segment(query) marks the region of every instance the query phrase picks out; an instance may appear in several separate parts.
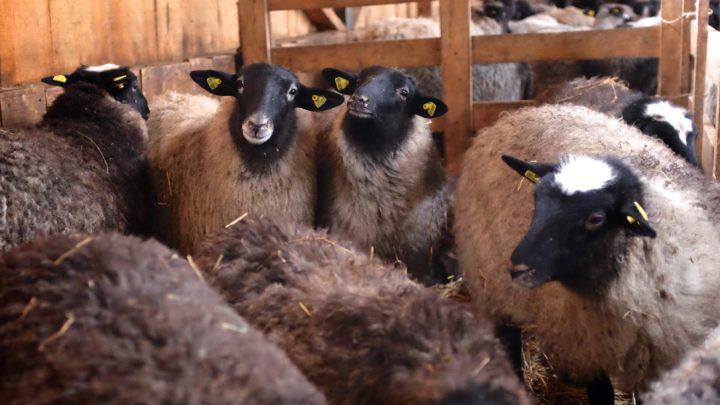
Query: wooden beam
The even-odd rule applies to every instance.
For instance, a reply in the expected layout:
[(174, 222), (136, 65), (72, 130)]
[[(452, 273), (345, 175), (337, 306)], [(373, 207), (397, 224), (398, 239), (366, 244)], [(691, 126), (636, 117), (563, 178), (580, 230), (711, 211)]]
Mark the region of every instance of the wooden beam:
[(447, 170), (454, 175), (459, 175), (461, 169), (462, 157), (470, 142), (473, 127), (472, 120), (472, 80), (471, 71), (472, 53), (470, 29), (470, 0), (440, 1), (441, 51), (441, 65), (443, 88), (443, 100), (448, 106), (449, 110), (445, 117), (446, 124), (444, 134), (445, 156)]
[(697, 141), (699, 149), (698, 154), (700, 158), (700, 165), (706, 175), (714, 178), (718, 178), (716, 171), (717, 171), (717, 146), (715, 137), (713, 135), (716, 133), (715, 128), (709, 125), (704, 125), (703, 130), (704, 136)]
[(330, 30), (347, 31), (347, 28), (339, 17), (332, 8), (323, 8), (321, 9), (309, 9), (303, 10), (304, 13), (315, 27), (319, 30)]
[[(699, 0), (696, 20), (693, 23), (695, 27), (695, 38), (692, 51), (694, 58), (694, 70), (691, 76), (692, 81), (690, 103), (690, 109), (693, 115), (699, 138), (704, 139), (704, 98), (706, 71), (707, 51), (707, 36), (709, 0)], [(698, 145), (701, 149), (698, 154), (701, 159), (708, 155), (714, 160), (714, 154), (705, 154), (703, 148), (709, 146), (704, 142), (698, 142)], [(716, 162), (711, 162), (710, 166), (714, 167)], [(704, 167), (707, 163), (701, 161), (701, 163)], [(706, 173), (712, 175), (712, 171)]]
[(679, 94), (681, 92), (682, 56), (683, 47), (682, 42), (682, 15), (683, 5), (682, 1), (672, 0), (663, 0), (661, 6), (661, 37), (658, 82), (658, 94), (663, 96)]
[(473, 63), (525, 62), (559, 60), (581, 60), (623, 57), (655, 57), (659, 55), (660, 39), (659, 27), (647, 27), (612, 30), (601, 30), (570, 32), (473, 36)]
[(480, 130), (495, 123), (499, 117), (503, 112), (516, 110), (520, 108), (538, 105), (535, 100), (521, 100), (519, 101), (495, 102), (477, 102), (473, 104), (473, 131), (475, 132)]
[[(693, 67), (690, 59), (690, 55), (693, 50), (693, 45), (691, 39), (691, 26), (693, 22), (690, 18), (681, 18), (682, 30), (682, 52), (680, 82), (681, 87), (680, 90), (681, 93), (689, 93), (691, 89), (693, 74), (692, 75)], [(693, 12), (695, 1), (693, 0), (682, 0), (683, 6), (683, 14)]]
[(331, 8), (353, 7), (371, 5), (380, 5), (400, 3), (409, 3), (417, 1), (415, 0), (268, 0), (268, 6), (270, 11), (285, 10), (303, 10), (308, 9)]
[(239, 8), (241, 48), (244, 64), (258, 63), (263, 62), (268, 63), (271, 61), (270, 56), (270, 27), (268, 20), (267, 0), (239, 0)]
[(431, 17), (432, 15), (432, 2), (427, 0), (423, 1), (418, 1), (417, 4), (417, 9), (418, 17)]
[(380, 65), (400, 67), (415, 66), (440, 66), (440, 39), (417, 39), (415, 40), (379, 41), (334, 44), (330, 45), (276, 47), (272, 48), (273, 62), (287, 67), (296, 71), (311, 71), (330, 66), (340, 69), (357, 69), (370, 65)]

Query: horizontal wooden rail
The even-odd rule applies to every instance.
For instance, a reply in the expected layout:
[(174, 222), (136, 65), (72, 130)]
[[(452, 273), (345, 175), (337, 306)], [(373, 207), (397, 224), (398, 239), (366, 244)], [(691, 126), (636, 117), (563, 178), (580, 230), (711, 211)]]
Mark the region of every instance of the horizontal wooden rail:
[(581, 60), (623, 57), (657, 57), (660, 53), (660, 27), (646, 27), (611, 30), (597, 30), (569, 32), (473, 36), (473, 63), (531, 62), (536, 61), (565, 60)]
[(288, 10), (314, 9), (323, 8), (333, 8), (350, 7), (376, 5), (381, 5), (403, 3), (411, 3), (417, 0), (267, 0), (267, 6), (269, 11)]
[(506, 111), (510, 111), (525, 107), (533, 106), (537, 104), (534, 100), (520, 100), (518, 101), (492, 102), (477, 102), (473, 103), (473, 132), (474, 132), (493, 124), (499, 117), (502, 112)]
[(427, 39), (380, 41), (346, 43), (326, 45), (274, 47), (271, 52), (272, 63), (278, 64), (299, 72), (314, 71), (324, 67), (331, 66), (341, 69), (358, 69), (370, 65), (379, 65), (399, 67), (420, 66), (440, 66), (440, 39)]

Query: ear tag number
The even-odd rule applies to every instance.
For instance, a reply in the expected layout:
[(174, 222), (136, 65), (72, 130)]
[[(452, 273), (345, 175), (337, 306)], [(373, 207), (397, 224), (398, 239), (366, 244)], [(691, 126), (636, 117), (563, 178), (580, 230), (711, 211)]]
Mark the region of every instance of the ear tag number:
[(312, 97), (311, 98), (316, 108), (320, 108), (325, 104), (327, 100), (326, 97), (319, 95), (312, 95)]
[(350, 82), (346, 79), (342, 77), (339, 76), (334, 79), (336, 86), (337, 90), (341, 91), (345, 89), (349, 86)]
[(211, 90), (215, 90), (217, 88), (222, 84), (222, 80), (221, 79), (217, 77), (211, 76), (206, 79), (206, 81), (208, 85)]
[(634, 201), (634, 204), (637, 210), (640, 214), (642, 218), (646, 221), (650, 220), (646, 212), (640, 204), (636, 201)]
[(64, 75), (57, 75), (52, 78), (53, 81), (61, 83), (66, 83), (67, 81), (67, 77)]
[(530, 181), (534, 183), (538, 183), (540, 181), (540, 177), (534, 172), (530, 170), (527, 170), (524, 174), (525, 177)]
[(435, 112), (436, 112), (437, 106), (434, 102), (426, 102), (422, 107), (431, 117), (434, 116)]

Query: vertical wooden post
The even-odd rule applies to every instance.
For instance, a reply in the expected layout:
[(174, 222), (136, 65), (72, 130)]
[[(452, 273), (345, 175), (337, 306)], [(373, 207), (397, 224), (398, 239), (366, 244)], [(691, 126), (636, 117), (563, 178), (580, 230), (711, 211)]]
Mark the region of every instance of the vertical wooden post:
[[(696, 20), (692, 20), (689, 18), (681, 18), (682, 29), (681, 74), (680, 78), (681, 82), (680, 94), (690, 94), (693, 75), (692, 73), (693, 67), (689, 56), (694, 48), (694, 45), (691, 40), (691, 26)], [(692, 13), (695, 9), (695, 0), (682, 0), (683, 6), (683, 13)]]
[(425, 1), (418, 1), (417, 3), (418, 17), (431, 17), (432, 15), (432, 5), (431, 1), (427, 0), (423, 0)]
[(271, 33), (268, 18), (267, 0), (239, 0), (238, 4), (239, 10), (239, 24), (241, 44), (241, 51), (244, 64), (259, 63), (263, 62), (267, 63), (271, 63), (270, 47)]
[(661, 17), (663, 21), (661, 24), (661, 45), (659, 61), (658, 84), (658, 94), (664, 96), (672, 96), (679, 95), (681, 90), (682, 54), (682, 18), (683, 2), (676, 0), (662, 0), (661, 7)]
[(444, 134), (444, 140), (447, 168), (450, 173), (456, 175), (460, 172), (463, 155), (469, 144), (472, 128), (472, 110), (471, 73), (472, 55), (470, 29), (470, 0), (442, 0), (440, 4), (441, 46), (441, 64), (444, 101), (450, 109), (446, 115), (446, 122)]
[[(709, 0), (697, 0), (696, 18), (694, 23), (695, 31), (694, 45), (692, 51), (694, 58), (694, 70), (692, 76), (692, 85), (689, 106), (694, 118), (695, 124), (698, 131), (698, 140), (697, 144), (698, 148), (697, 155), (703, 158), (706, 156), (712, 156), (711, 160), (715, 160), (715, 153), (709, 154), (705, 153), (704, 148), (713, 148), (713, 145), (705, 138), (711, 134), (704, 134), (704, 99), (707, 53), (707, 35)], [(706, 173), (712, 177), (716, 163), (712, 161), (708, 162), (701, 159), (701, 165)]]

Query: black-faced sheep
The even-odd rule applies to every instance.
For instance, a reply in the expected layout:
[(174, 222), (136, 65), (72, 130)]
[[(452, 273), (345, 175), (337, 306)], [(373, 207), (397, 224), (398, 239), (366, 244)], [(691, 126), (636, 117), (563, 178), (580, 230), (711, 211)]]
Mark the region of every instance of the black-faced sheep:
[[(520, 110), (503, 117), (494, 125), (479, 132), (466, 156), (456, 196), (454, 226), (460, 269), (479, 310), (491, 314), (496, 321), (519, 326), (536, 336), (555, 371), (579, 382), (599, 380), (607, 372), (619, 386), (632, 391), (655, 379), (660, 371), (675, 364), (689, 347), (699, 344), (720, 319), (720, 307), (714, 297), (720, 285), (717, 273), (720, 213), (720, 187), (659, 142), (618, 120), (580, 106), (553, 105)], [(557, 280), (530, 290), (511, 281), (511, 254), (521, 241), (533, 218), (532, 187), (518, 182), (517, 177), (500, 159), (501, 154), (554, 163), (561, 154), (615, 154), (621, 156), (627, 170), (599, 163), (568, 172), (580, 187), (605, 173), (637, 179), (637, 186), (625, 195), (610, 194), (619, 203), (609, 207), (597, 238), (586, 235), (584, 229), (595, 227), (602, 219), (566, 211), (551, 219), (574, 227), (573, 232), (557, 237), (544, 233), (546, 244), (528, 252), (540, 255), (562, 251), (568, 262), (561, 260), (550, 271), (558, 273), (544, 281)], [(605, 249), (572, 249), (575, 240), (602, 243)], [(536, 217), (549, 203), (544, 191), (537, 188)], [(655, 239), (635, 236), (642, 233), (641, 224), (655, 230)], [(569, 260), (588, 264), (569, 274)], [(634, 223), (619, 214), (632, 208)], [(559, 198), (569, 202), (582, 197), (584, 193)], [(538, 181), (542, 174), (531, 170), (526, 176)], [(600, 198), (580, 207), (586, 208), (606, 202)], [(645, 209), (649, 219), (645, 220), (635, 202)], [(551, 175), (542, 182), (553, 183)]]
[(323, 73), (327, 81), (339, 91), (350, 96), (346, 107), (338, 117), (329, 136), (322, 138), (319, 145), (319, 225), (329, 227), (330, 233), (343, 239), (350, 240), (366, 251), (374, 248), (380, 257), (390, 261), (401, 260), (415, 278), (426, 283), (445, 281), (447, 276), (454, 273), (454, 266), (446, 266), (450, 248), (448, 224), (454, 181), (447, 180), (431, 136), (429, 118), (439, 117), (447, 111), (445, 104), (438, 99), (426, 96), (418, 90), (413, 79), (397, 70), (379, 67), (366, 68), (357, 76), (333, 69), (325, 69)]
[[(532, 74), (528, 65), (523, 63), (507, 63), (501, 64), (472, 65), (472, 96), (474, 101), (496, 101), (526, 99), (532, 97)], [(440, 33), (440, 25), (438, 21), (426, 18), (390, 18), (367, 27), (365, 31), (358, 34), (362, 40), (394, 40), (439, 37)], [(440, 67), (412, 67), (400, 69), (417, 80), (418, 88), (425, 94), (438, 98), (442, 96), (442, 81)], [(471, 24), (471, 35), (490, 35), (503, 33), (502, 28), (497, 22), (490, 18), (483, 18)]]
[(44, 82), (64, 87), (64, 91), (50, 107), (37, 128), (30, 128), (12, 132), (0, 130), (0, 244), (0, 253), (20, 243), (45, 235), (68, 231), (89, 232), (112, 230), (129, 233), (146, 233), (151, 200), (150, 185), (145, 157), (147, 131), (144, 119), (149, 113), (146, 101), (138, 86), (137, 77), (127, 68), (109, 64), (95, 67), (83, 67), (70, 74), (44, 78)]
[(0, 402), (5, 404), (60, 403), (275, 404), (324, 404), (324, 398), (300, 373), (282, 352), (236, 314), (200, 277), (185, 261), (159, 243), (113, 234), (105, 234), (89, 238), (64, 236), (40, 240), (15, 248), (0, 258)]
[(667, 372), (657, 381), (652, 384), (650, 390), (643, 397), (643, 403), (650, 405), (674, 405), (678, 404), (691, 405), (707, 405), (720, 403), (720, 329), (716, 329), (699, 348), (694, 349), (687, 354), (677, 367)]
[(293, 73), (277, 65), (256, 64), (246, 66), (236, 75), (215, 71), (196, 71), (191, 73), (193, 80), (210, 93), (227, 97), (219, 104), (205, 97), (175, 95), (153, 107), (155, 112), (149, 123), (151, 142), (148, 156), (158, 197), (158, 234), (170, 245), (188, 253), (194, 252), (200, 242), (209, 232), (221, 228), (242, 215), (269, 216), (281, 220), (313, 225), (316, 200), (316, 173), (315, 157), (316, 139), (310, 115), (315, 112), (328, 110), (345, 102), (342, 96), (332, 92), (303, 86)]
[(684, 108), (673, 104), (668, 101), (658, 97), (648, 97), (639, 92), (628, 89), (625, 85), (614, 78), (605, 77), (588, 79), (580, 78), (552, 87), (535, 99), (540, 103), (565, 103), (585, 106), (610, 115), (621, 118), (628, 124), (636, 127), (647, 135), (659, 138), (676, 153), (697, 167), (696, 145), (697, 131), (690, 113)]
[(313, 383), (323, 390), (331, 404), (460, 404), (475, 403), (500, 404), (528, 404), (530, 400), (511, 368), (499, 343), (492, 334), (492, 327), (481, 318), (473, 317), (461, 304), (440, 298), (436, 292), (410, 281), (404, 273), (345, 247), (328, 236), (297, 225), (278, 225), (267, 219), (256, 220), (248, 218), (209, 238), (198, 257), (198, 266), (206, 271), (206, 276), (238, 312), (280, 346)]

